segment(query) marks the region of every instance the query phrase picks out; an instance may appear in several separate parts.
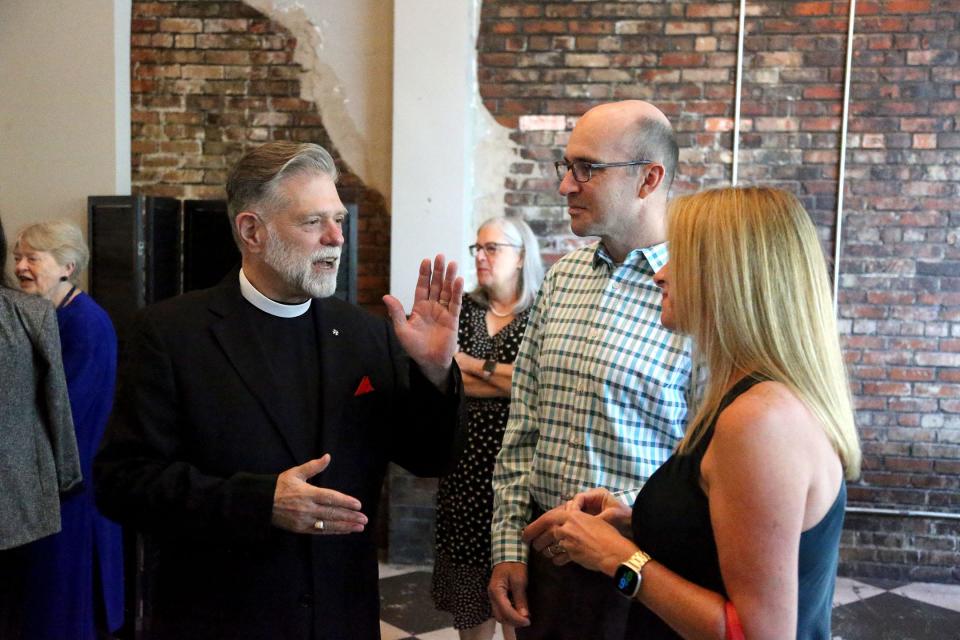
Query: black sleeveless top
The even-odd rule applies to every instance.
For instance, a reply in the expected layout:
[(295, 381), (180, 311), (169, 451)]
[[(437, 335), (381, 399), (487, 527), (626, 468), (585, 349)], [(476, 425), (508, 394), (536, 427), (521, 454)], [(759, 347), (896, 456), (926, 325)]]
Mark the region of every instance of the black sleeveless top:
[[(701, 440), (690, 454), (671, 456), (648, 480), (639, 494), (633, 507), (632, 522), (634, 542), (654, 559), (689, 581), (727, 597), (719, 567), (718, 555), (710, 518), (708, 498), (700, 487), (700, 465), (715, 430), (712, 423)], [(830, 640), (830, 619), (847, 487), (842, 482), (835, 502), (821, 521), (811, 529), (800, 535), (797, 640)], [(657, 616), (639, 602), (631, 608), (627, 638), (672, 639), (680, 637)], [(738, 382), (723, 398), (718, 415), (740, 395), (762, 380), (748, 377)]]

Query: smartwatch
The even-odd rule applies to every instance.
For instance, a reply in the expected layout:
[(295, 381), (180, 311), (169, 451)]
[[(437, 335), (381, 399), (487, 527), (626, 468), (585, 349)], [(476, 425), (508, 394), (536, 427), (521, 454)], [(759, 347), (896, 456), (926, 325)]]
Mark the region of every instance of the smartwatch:
[(484, 380), (490, 378), (494, 372), (497, 364), (497, 361), (493, 359), (486, 359), (482, 367), (483, 376)]
[(642, 580), (642, 568), (651, 559), (650, 556), (642, 551), (638, 551), (629, 558), (619, 565), (614, 575), (614, 580), (617, 590), (623, 595), (628, 598), (633, 599), (639, 590)]

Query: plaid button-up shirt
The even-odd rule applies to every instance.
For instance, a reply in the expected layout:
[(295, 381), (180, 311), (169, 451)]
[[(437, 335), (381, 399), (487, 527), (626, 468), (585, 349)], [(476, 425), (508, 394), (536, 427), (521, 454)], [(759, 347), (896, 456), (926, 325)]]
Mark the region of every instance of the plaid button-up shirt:
[(668, 261), (666, 243), (632, 251), (622, 265), (616, 265), (599, 242), (566, 255), (548, 273), (531, 314), (513, 374), (510, 417), (493, 476), (495, 503), (492, 525), (492, 562), (526, 561), (527, 551), (520, 535), (532, 516), (531, 496), (543, 509), (551, 509), (580, 491), (605, 486), (631, 505), (645, 480), (671, 455), (685, 428), (691, 369), (689, 340), (660, 326), (661, 295), (651, 276)]

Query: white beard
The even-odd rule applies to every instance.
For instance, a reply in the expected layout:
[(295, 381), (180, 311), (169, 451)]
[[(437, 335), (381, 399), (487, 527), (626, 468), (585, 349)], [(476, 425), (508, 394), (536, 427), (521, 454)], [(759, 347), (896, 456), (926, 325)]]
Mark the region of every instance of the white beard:
[(312, 298), (324, 298), (335, 294), (337, 283), (337, 268), (329, 272), (314, 273), (313, 263), (321, 260), (333, 258), (337, 261), (335, 266), (339, 266), (340, 249), (336, 247), (321, 249), (308, 256), (303, 256), (293, 247), (285, 243), (273, 229), (268, 226), (268, 241), (263, 260), (281, 275), (287, 285)]

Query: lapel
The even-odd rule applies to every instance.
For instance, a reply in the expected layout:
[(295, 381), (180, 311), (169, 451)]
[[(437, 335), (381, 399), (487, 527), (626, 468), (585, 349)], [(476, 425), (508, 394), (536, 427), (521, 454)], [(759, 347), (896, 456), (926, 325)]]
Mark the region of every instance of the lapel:
[(317, 330), (322, 394), (323, 400), (321, 408), (322, 436), (323, 453), (330, 453), (336, 459), (338, 440), (344, 407), (354, 390), (350, 384), (356, 382), (351, 375), (357, 355), (356, 350), (353, 346), (357, 337), (355, 333), (358, 328), (356, 318), (351, 318), (352, 307), (325, 299), (314, 299), (316, 307), (314, 315)]
[(240, 294), (237, 271), (232, 271), (216, 289), (216, 294), (210, 305), (210, 311), (220, 318), (211, 325), (213, 335), (228, 359), (281, 436), (296, 464), (301, 464), (313, 457), (314, 440), (312, 431), (304, 428), (290, 412), (287, 404), (283, 402), (283, 391), (270, 374), (264, 347), (245, 316), (247, 303)]

